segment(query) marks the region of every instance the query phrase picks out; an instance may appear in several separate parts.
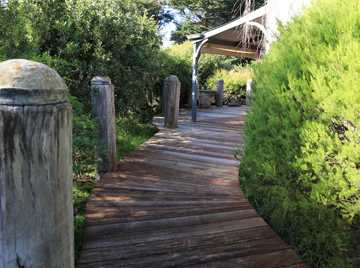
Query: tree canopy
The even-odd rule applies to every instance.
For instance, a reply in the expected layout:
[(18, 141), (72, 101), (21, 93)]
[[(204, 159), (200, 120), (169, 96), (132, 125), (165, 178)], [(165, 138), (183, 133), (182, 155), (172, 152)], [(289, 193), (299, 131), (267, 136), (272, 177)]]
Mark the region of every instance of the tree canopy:
[(222, 1), (214, 0), (170, 0), (169, 3), (172, 7), (180, 11), (185, 19), (177, 25), (177, 30), (173, 33), (172, 38), (175, 42), (180, 43), (186, 40), (186, 36), (193, 33), (206, 31), (212, 28), (219, 26), (236, 18), (244, 12), (246, 5), (250, 5), (252, 9), (256, 8), (264, 4), (265, 0), (256, 0), (252, 1), (240, 0), (226, 0)]

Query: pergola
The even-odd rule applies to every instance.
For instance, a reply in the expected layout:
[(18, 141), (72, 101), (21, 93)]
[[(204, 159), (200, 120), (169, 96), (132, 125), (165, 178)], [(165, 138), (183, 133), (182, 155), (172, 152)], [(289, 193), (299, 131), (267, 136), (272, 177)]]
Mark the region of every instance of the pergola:
[(257, 60), (268, 51), (272, 43), (276, 40), (278, 31), (278, 23), (287, 24), (293, 17), (297, 15), (310, 5), (312, 0), (267, 0), (266, 5), (218, 28), (209, 31), (201, 34), (190, 35), (188, 39), (192, 41), (194, 45), (193, 61), (192, 84), (192, 118), (195, 122), (197, 118), (197, 102), (199, 89), (198, 80), (198, 64), (201, 54), (205, 53), (231, 56), (235, 56)]
[(229, 56), (235, 56), (254, 60), (259, 59), (264, 52), (267, 42), (265, 23), (267, 6), (265, 6), (222, 26), (201, 34), (195, 34), (188, 36), (188, 39), (192, 41), (194, 49), (193, 55), (192, 86), (192, 119), (195, 123), (197, 119), (197, 103), (199, 91), (198, 76), (198, 64), (201, 54), (213, 54)]

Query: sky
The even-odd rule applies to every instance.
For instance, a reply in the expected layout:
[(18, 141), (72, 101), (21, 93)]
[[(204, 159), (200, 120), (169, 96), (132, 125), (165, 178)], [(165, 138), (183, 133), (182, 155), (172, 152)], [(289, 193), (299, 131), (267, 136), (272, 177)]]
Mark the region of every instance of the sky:
[[(177, 23), (171, 22), (164, 26), (160, 31), (160, 33), (162, 37), (163, 43), (163, 47), (170, 47), (174, 42), (171, 41), (171, 34), (175, 29), (176, 31), (176, 24)], [(183, 19), (179, 11), (176, 10), (168, 7), (164, 10), (169, 10), (174, 15), (175, 19), (176, 22), (181, 22)]]
[(173, 43), (174, 42), (170, 40), (171, 38), (171, 34), (175, 29), (176, 31), (176, 24), (172, 22), (168, 24), (160, 30), (160, 33), (162, 37), (163, 43), (163, 47), (170, 47)]

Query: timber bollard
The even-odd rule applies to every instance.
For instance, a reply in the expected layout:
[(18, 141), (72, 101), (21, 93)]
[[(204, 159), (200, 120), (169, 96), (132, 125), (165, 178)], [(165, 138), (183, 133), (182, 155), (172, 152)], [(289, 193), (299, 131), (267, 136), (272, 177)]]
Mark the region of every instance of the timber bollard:
[(253, 80), (249, 80), (247, 81), (246, 92), (246, 105), (250, 105), (251, 103), (251, 98), (253, 87)]
[(177, 127), (177, 123), (179, 112), (180, 96), (181, 84), (177, 76), (172, 75), (165, 79), (164, 83), (163, 94), (163, 102), (164, 102), (163, 106), (165, 121), (164, 126), (167, 128), (175, 128)]
[(74, 268), (74, 243), (72, 185), (72, 108), (68, 101), (68, 90), (63, 80), (56, 72), (45, 65), (27, 60), (11, 60), (0, 63), (0, 213), (0, 268), (34, 267), (69, 268)]
[(111, 82), (110, 78), (96, 76), (91, 81), (91, 91), (92, 109), (92, 113), (98, 124), (97, 158), (97, 167), (100, 174), (113, 171), (116, 169), (117, 157), (117, 148), (116, 143), (117, 139), (116, 130), (115, 109), (114, 96), (114, 87)]
[(224, 96), (224, 80), (218, 80), (216, 84), (216, 106), (221, 107), (223, 106)]

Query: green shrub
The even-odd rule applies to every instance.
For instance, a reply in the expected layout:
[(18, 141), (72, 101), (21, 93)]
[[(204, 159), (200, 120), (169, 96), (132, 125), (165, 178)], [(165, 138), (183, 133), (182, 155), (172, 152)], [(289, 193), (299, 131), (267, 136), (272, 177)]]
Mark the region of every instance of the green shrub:
[(73, 191), (74, 209), (74, 220), (75, 242), (75, 254), (76, 260), (79, 256), (82, 245), (82, 242), (84, 238), (85, 218), (84, 216), (86, 203), (90, 195), (94, 185), (96, 177), (96, 153), (95, 149), (96, 143), (96, 124), (89, 114), (85, 111), (84, 106), (76, 97), (69, 97), (73, 108), (74, 117), (73, 120), (73, 163), (74, 185)]
[(246, 85), (248, 80), (251, 79), (251, 69), (247, 67), (242, 67), (238, 66), (231, 70), (221, 69), (217, 70), (214, 75), (213, 75), (208, 79), (207, 84), (209, 89), (216, 89), (216, 82), (219, 80), (224, 80), (224, 92), (227, 94), (234, 94), (241, 95), (245, 93)]
[(85, 224), (86, 224), (84, 215), (87, 201), (91, 193), (94, 186), (94, 182), (89, 181), (87, 182), (76, 182), (73, 190), (74, 210), (74, 230), (75, 234), (74, 238), (75, 246), (75, 259), (79, 259), (85, 233)]
[[(187, 102), (188, 94), (191, 92), (192, 70), (191, 64), (192, 60), (192, 45), (190, 42), (179, 45), (175, 45), (169, 48), (165, 49), (161, 51), (161, 64), (162, 80), (171, 75), (176, 75), (179, 79), (181, 83), (181, 106), (184, 106)], [(162, 84), (161, 80), (158, 86), (160, 92), (161, 92)]]
[(157, 97), (155, 87), (159, 80), (159, 57), (161, 40), (157, 32), (157, 26), (155, 21), (144, 14), (143, 8), (137, 8), (136, 2), (125, 0), (102, 1), (78, 0), (46, 0), (42, 1), (24, 0), (10, 0), (5, 4), (3, 0), (0, 5), (0, 59), (25, 58), (40, 61), (56, 69), (66, 81), (72, 95), (79, 97), (83, 103), (89, 104), (89, 81), (96, 75), (110, 76), (115, 86), (117, 111), (120, 115), (136, 114), (145, 119), (149, 119), (152, 113), (154, 101)]
[(74, 114), (73, 123), (73, 168), (74, 176), (76, 181), (83, 180), (85, 175), (90, 178), (94, 178), (96, 174), (96, 165), (95, 167), (96, 156), (95, 158), (96, 153), (95, 149), (97, 136), (96, 137), (96, 132), (97, 126), (91, 115), (86, 112), (83, 104), (75, 97), (71, 97), (71, 102), (73, 109)]
[(359, 246), (356, 240), (359, 236), (360, 196), (360, 65), (359, 57), (360, 47), (360, 4), (358, 0), (317, 0), (304, 15), (298, 18), (282, 31), (279, 41), (275, 44), (267, 57), (255, 66), (255, 87), (252, 108), (247, 119), (245, 149), (240, 171), (241, 184), (247, 195), (257, 209), (285, 239), (294, 245), (305, 259), (315, 267), (359, 267)]
[(117, 137), (118, 153), (118, 158), (121, 159), (126, 155), (135, 150), (137, 147), (145, 142), (157, 132), (157, 128), (153, 125), (148, 123), (141, 123), (138, 119), (134, 118), (117, 118), (117, 133), (118, 139)]

